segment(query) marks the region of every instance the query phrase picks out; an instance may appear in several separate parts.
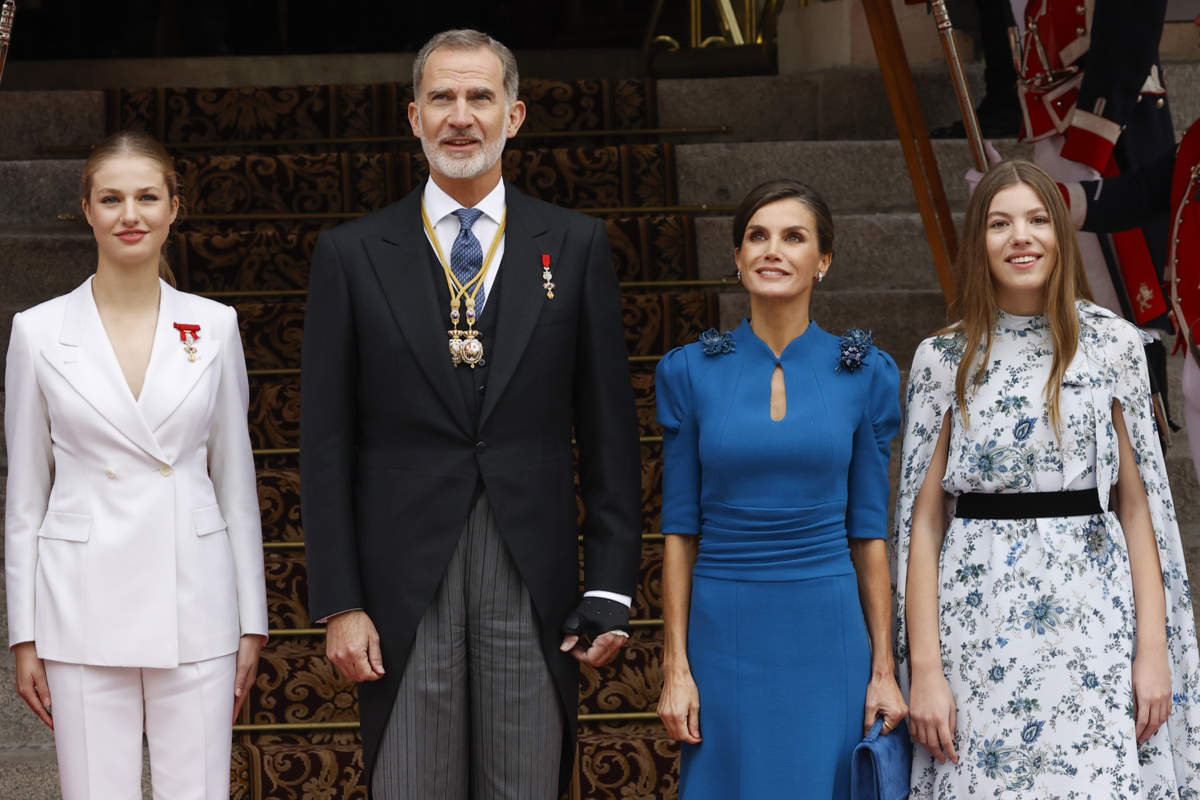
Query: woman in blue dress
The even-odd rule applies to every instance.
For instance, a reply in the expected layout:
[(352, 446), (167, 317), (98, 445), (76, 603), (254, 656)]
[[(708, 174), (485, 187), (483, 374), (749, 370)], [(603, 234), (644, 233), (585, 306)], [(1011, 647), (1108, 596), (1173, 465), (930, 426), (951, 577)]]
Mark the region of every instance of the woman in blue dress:
[(866, 729), (879, 715), (890, 732), (908, 712), (895, 679), (891, 643), (891, 593), (886, 551), (889, 443), (899, 427), (898, 371), (891, 357), (871, 345), (869, 333), (854, 330), (840, 339), (820, 329), (808, 314), (813, 287), (822, 280), (832, 261), (833, 219), (824, 201), (804, 184), (783, 179), (758, 186), (743, 201), (734, 219), (733, 244), (739, 279), (750, 295), (750, 317), (731, 333), (707, 332), (699, 342), (669, 352), (657, 368), (656, 393), (665, 451), (662, 527), (666, 537), (663, 570), (665, 639), (663, 691), (658, 711), (671, 736), (682, 743), (680, 798), (687, 800), (787, 797), (849, 798), (849, 756)]

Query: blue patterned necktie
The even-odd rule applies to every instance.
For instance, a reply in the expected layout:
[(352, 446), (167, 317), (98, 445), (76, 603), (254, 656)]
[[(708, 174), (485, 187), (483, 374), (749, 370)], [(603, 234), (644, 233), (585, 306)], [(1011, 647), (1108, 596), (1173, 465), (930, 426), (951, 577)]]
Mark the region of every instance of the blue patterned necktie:
[[(463, 208), (452, 212), (460, 220), (460, 230), (452, 245), (450, 257), (450, 268), (455, 277), (465, 286), (482, 268), (483, 254), (480, 242), (472, 232), (472, 226), (484, 212), (474, 208), (468, 209)], [(481, 284), (475, 298), (475, 313), (477, 319), (481, 315), (485, 299), (485, 290)]]

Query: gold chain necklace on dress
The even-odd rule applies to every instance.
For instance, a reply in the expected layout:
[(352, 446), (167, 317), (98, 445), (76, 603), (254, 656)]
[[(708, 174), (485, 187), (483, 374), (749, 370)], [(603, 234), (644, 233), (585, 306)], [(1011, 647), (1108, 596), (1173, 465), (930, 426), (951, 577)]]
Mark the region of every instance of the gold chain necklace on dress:
[[(448, 347), (452, 363), (455, 367), (465, 364), (473, 369), (484, 364), (484, 348), (480, 334), (474, 327), (476, 320), (475, 299), (483, 285), (506, 227), (507, 209), (503, 213), (499, 226), (480, 269), (465, 285), (454, 274), (446, 261), (433, 227), (429, 219), (422, 198), (421, 211), (423, 225), (445, 275), (450, 297), (450, 319), (453, 329), (446, 331), (449, 336)], [(465, 299), (466, 309), (465, 314), (467, 329), (459, 330), (460, 316), (460, 307)]]

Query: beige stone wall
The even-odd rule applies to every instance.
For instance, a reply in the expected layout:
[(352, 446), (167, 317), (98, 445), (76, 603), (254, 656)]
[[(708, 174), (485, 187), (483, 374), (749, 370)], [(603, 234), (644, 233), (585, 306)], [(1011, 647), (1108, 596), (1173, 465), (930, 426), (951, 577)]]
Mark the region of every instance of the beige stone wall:
[[(852, 66), (863, 67), (876, 65), (876, 57), (861, 0), (808, 0), (806, 5), (795, 1), (787, 3), (779, 18), (779, 70), (781, 74), (792, 74), (834, 67)], [(942, 48), (933, 18), (923, 5), (908, 6), (901, 0), (891, 0), (910, 65), (939, 62), (943, 59)], [(969, 38), (958, 34), (958, 48), (964, 57), (972, 57), (972, 47)]]

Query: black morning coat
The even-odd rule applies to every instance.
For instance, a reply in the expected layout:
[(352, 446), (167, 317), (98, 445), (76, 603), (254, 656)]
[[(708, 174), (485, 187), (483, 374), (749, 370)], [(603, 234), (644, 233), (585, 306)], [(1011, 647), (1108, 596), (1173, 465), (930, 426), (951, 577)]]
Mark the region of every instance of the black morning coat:
[[(347, 609), (365, 608), (379, 631), (386, 676), (359, 686), (359, 707), (368, 787), (380, 742), (420, 619), (430, 603), (465, 524), (478, 483), (486, 492), (502, 537), (530, 593), (546, 658), (559, 693), (565, 720), (561, 783), (568, 781), (576, 730), (578, 664), (559, 650), (561, 623), (579, 602), (577, 502), (573, 480), (572, 435), (578, 443), (581, 494), (587, 511), (583, 532), (585, 587), (634, 595), (640, 556), (640, 464), (636, 420), (616, 280), (603, 222), (525, 196), (506, 184), (507, 217), (504, 254), (491, 303), (499, 303), (495, 338), (487, 342), (488, 384), (475, 420), (446, 349), (449, 307), (438, 299), (436, 258), (424, 233), (420, 212), (421, 188), (376, 213), (322, 233), (315, 246), (307, 302), (302, 361), (301, 488), (311, 618), (317, 620)], [(543, 287), (542, 264), (548, 255), (553, 276), (553, 300)]]

